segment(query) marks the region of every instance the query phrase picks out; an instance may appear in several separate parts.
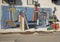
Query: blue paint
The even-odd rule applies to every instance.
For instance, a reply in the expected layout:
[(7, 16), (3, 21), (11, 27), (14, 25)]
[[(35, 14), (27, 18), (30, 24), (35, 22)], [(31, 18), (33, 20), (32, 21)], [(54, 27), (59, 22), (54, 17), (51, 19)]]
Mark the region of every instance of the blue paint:
[[(34, 12), (34, 8), (28, 7), (13, 7), (16, 8), (16, 19), (17, 17), (16, 21), (18, 19), (19, 11), (20, 10), (26, 11), (24, 13), (28, 21), (32, 21), (32, 15)], [(2, 6), (1, 9), (2, 7), (2, 20), (1, 18), (2, 23), (1, 21), (2, 29), (5, 28), (7, 28), (11, 26), (5, 27), (5, 22), (3, 21), (8, 20), (9, 20), (9, 15), (8, 8), (10, 7), (6, 6)], [(52, 9), (50, 8), (44, 8), (46, 12), (48, 12), (50, 15), (52, 13)], [(42, 12), (43, 10), (43, 8), (39, 8), (39, 11)], [(16, 24), (15, 21), (14, 23)]]
[(2, 28), (5, 28), (5, 20), (8, 20), (9, 19), (8, 8), (9, 7), (4, 6), (0, 7), (2, 8), (2, 20), (1, 18), (2, 23), (1, 21)]

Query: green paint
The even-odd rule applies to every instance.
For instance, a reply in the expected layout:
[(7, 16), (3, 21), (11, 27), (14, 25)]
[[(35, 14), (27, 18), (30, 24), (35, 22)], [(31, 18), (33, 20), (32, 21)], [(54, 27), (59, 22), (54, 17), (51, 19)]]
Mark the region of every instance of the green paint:
[(50, 21), (54, 21), (54, 19), (47, 19)]
[(47, 28), (47, 30), (54, 30), (54, 28)]
[(16, 21), (17, 19), (16, 14), (16, 10), (17, 9), (13, 8), (13, 21)]

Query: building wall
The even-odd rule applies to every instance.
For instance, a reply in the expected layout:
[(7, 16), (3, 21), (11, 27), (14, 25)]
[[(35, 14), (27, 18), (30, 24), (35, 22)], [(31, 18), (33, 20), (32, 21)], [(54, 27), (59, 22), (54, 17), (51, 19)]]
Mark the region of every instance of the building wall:
[(39, 0), (39, 1), (41, 5), (41, 7), (48, 7), (52, 8), (52, 11), (55, 6), (57, 9), (56, 13), (55, 13), (59, 20), (60, 20), (60, 13), (59, 15), (60, 10), (60, 6), (56, 5), (51, 2), (51, 0), (43, 0), (45, 1)]
[[(38, 0), (39, 4), (40, 2), (40, 7), (52, 8), (53, 11), (55, 6), (57, 9), (56, 13), (55, 13), (58, 19), (60, 20), (60, 13), (59, 15), (60, 11), (60, 6), (56, 5), (51, 2), (51, 0), (47, 0), (41, 1), (43, 0)], [(23, 2), (23, 6), (34, 7), (34, 5), (27, 5), (27, 0), (22, 0)]]
[[(55, 6), (57, 9), (56, 14), (58, 18), (59, 18), (60, 14), (59, 15), (60, 10), (60, 6), (56, 5), (51, 2), (51, 0), (47, 0), (41, 1), (43, 0), (38, 0), (39, 4), (40, 2), (40, 7), (47, 7), (48, 8), (49, 7), (53, 9)], [(30, 7), (34, 7), (34, 5), (27, 5), (27, 0), (22, 0), (22, 6)], [(0, 2), (1, 4), (0, 5), (2, 5), (2, 1), (2, 0)], [(21, 2), (17, 0), (17, 3)], [(3, 4), (4, 5), (9, 5), (7, 4)], [(0, 12), (1, 12), (1, 11), (0, 10)], [(59, 20), (60, 20), (60, 19), (59, 19)]]
[[(39, 4), (40, 2), (40, 7), (52, 8), (52, 11), (55, 6), (57, 9), (56, 13), (55, 13), (59, 20), (60, 20), (60, 6), (56, 5), (51, 2), (51, 0), (47, 0), (41, 1), (43, 0), (38, 0)], [(22, 6), (30, 7), (34, 7), (34, 5), (27, 5), (27, 0), (22, 0)], [(2, 0), (0, 0), (0, 18), (2, 13), (1, 12), (1, 5), (9, 5), (7, 4), (2, 4)], [(19, 2), (18, 0), (17, 3)], [(0, 20), (1, 22), (1, 17)]]
[(2, 0), (0, 0), (0, 30), (1, 28), (1, 10)]

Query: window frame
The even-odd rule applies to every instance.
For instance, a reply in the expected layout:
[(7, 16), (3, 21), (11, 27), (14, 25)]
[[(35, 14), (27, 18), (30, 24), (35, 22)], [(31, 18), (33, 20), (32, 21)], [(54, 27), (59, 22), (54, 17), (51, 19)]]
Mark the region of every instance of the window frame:
[[(37, 1), (38, 2), (38, 0), (31, 0), (32, 2), (30, 2), (30, 0), (27, 0), (27, 5), (34, 5), (34, 1)], [(30, 3), (29, 2), (30, 2)]]

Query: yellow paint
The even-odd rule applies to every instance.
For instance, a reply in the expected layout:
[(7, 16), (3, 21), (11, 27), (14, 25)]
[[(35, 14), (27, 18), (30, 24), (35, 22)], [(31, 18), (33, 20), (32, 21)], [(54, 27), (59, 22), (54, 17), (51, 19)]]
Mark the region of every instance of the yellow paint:
[(22, 30), (22, 16), (20, 16), (20, 30)]
[(12, 11), (16, 11), (16, 9), (14, 8), (9, 8), (8, 10)]

